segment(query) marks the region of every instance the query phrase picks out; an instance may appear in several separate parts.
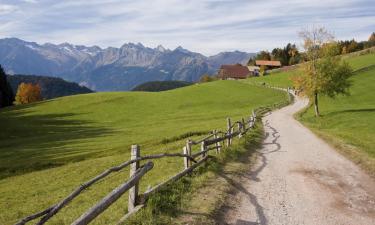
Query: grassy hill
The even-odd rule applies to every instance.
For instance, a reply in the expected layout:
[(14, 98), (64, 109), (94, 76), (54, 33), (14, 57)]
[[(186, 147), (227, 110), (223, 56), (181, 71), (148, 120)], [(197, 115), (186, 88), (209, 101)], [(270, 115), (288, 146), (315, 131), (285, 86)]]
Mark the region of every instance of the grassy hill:
[[(84, 181), (112, 166), (129, 159), (130, 145), (136, 143), (141, 145), (141, 154), (151, 154), (157, 152), (181, 152), (186, 139), (178, 138), (192, 132), (207, 132), (214, 128), (225, 129), (225, 117), (236, 119), (250, 114), (251, 110), (259, 106), (285, 101), (287, 95), (282, 92), (258, 87), (235, 81), (216, 81), (163, 92), (152, 93), (140, 92), (96, 93), (65, 97), (28, 105), (12, 107), (0, 111), (0, 122), (2, 126), (0, 136), (0, 197), (0, 224), (10, 224), (24, 216), (42, 209), (55, 203)], [(124, 171), (101, 182), (81, 196), (50, 221), (54, 224), (69, 224), (76, 218), (111, 190), (128, 178), (128, 171)], [(154, 185), (182, 169), (182, 160), (169, 158), (156, 161), (155, 169), (145, 177), (145, 182), (141, 182), (141, 189), (145, 191), (146, 185)], [(108, 224), (118, 220), (126, 211), (126, 198), (122, 198), (96, 220), (96, 224)]]
[[(298, 70), (296, 66), (293, 70), (293, 68), (288, 71), (276, 72), (269, 74), (269, 75), (247, 79), (246, 82), (253, 84), (260, 84), (264, 83), (268, 85), (274, 86), (285, 87), (292, 87), (293, 83), (291, 79), (294, 76), (298, 76), (299, 71)], [(373, 53), (361, 55), (353, 54), (349, 54), (343, 57), (343, 59), (347, 61), (352, 67), (355, 70), (369, 66), (375, 64), (375, 48), (373, 48)]]

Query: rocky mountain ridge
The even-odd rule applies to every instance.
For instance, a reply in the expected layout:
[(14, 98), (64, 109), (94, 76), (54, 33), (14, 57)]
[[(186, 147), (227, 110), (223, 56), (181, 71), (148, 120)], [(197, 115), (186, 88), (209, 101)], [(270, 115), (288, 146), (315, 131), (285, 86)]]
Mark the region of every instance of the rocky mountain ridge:
[(84, 85), (94, 90), (101, 91), (116, 91), (129, 90), (137, 85), (148, 81), (179, 80), (193, 82), (198, 80), (203, 73), (214, 74), (221, 64), (244, 63), (255, 54), (237, 51), (220, 53), (213, 56), (207, 57), (199, 53), (192, 52), (179, 46), (173, 50), (167, 49), (160, 45), (155, 48), (146, 47), (141, 44), (127, 43), (118, 48), (113, 47), (103, 48), (96, 46), (89, 47), (81, 45), (73, 45), (68, 43), (56, 44), (47, 43), (45, 44), (38, 44), (34, 42), (29, 42), (14, 38), (5, 38), (0, 40), (0, 63), (9, 74), (33, 74), (58, 77)]

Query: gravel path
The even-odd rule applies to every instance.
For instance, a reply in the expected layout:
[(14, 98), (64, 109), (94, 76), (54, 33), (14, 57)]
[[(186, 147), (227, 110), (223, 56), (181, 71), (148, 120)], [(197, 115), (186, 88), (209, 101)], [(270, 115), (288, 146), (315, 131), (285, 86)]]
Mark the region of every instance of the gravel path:
[(297, 98), (294, 104), (271, 113), (263, 118), (266, 134), (266, 138), (262, 148), (259, 152), (259, 160), (252, 170), (245, 174), (240, 181), (233, 181), (232, 184), (237, 190), (233, 195), (223, 215), (218, 223), (223, 224), (252, 225), (259, 224), (264, 225), (268, 224), (303, 225), (370, 225), (375, 224), (375, 181), (362, 171), (354, 164), (339, 154), (331, 147), (294, 119), (292, 115), (307, 105), (307, 101)]

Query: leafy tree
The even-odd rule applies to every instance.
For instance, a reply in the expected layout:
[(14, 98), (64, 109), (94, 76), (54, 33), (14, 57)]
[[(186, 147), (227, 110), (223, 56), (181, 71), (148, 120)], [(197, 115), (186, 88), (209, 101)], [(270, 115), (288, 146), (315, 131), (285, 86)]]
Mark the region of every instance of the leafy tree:
[(265, 65), (261, 65), (260, 67), (260, 71), (259, 71), (261, 76), (264, 76), (266, 72), (266, 66)]
[(373, 32), (370, 36), (368, 41), (371, 42), (375, 42), (375, 32)]
[(255, 57), (251, 57), (248, 61), (247, 65), (250, 66), (255, 66)]
[(24, 104), (35, 102), (42, 100), (41, 95), (41, 89), (39, 84), (33, 85), (35, 84), (29, 83), (21, 83), (18, 88), (17, 93), (15, 99), (15, 105)]
[(267, 51), (261, 51), (261, 52), (257, 54), (256, 59), (257, 60), (271, 60), (271, 54)]
[(202, 75), (199, 81), (201, 83), (209, 82), (217, 80), (217, 78), (209, 75), (207, 74), (203, 74), (205, 75)]
[(288, 43), (284, 48), (274, 48), (271, 53), (271, 59), (274, 60), (280, 61), (283, 66), (285, 66), (297, 64), (301, 61), (301, 56), (295, 44)]
[(333, 97), (339, 94), (348, 94), (348, 90), (350, 86), (350, 83), (348, 79), (352, 73), (351, 67), (339, 57), (335, 55), (340, 54), (340, 47), (337, 43), (333, 41), (333, 35), (327, 31), (324, 27), (301, 31), (300, 35), (303, 40), (304, 44), (305, 53), (308, 60), (304, 65), (301, 77), (294, 79), (295, 86), (304, 92), (313, 102), (316, 116), (319, 116), (318, 94), (328, 95), (329, 97)]
[(0, 108), (3, 107), (12, 105), (13, 99), (13, 93), (11, 88), (8, 82), (7, 83), (6, 75), (3, 69), (0, 64)]
[(354, 52), (360, 50), (361, 50), (357, 42), (353, 39), (352, 39), (347, 47), (347, 52), (349, 53)]
[(348, 53), (347, 48), (348, 47), (344, 46), (342, 48), (341, 54), (347, 54)]
[[(301, 59), (301, 56), (298, 50), (298, 49), (295, 44), (289, 44), (286, 46), (289, 48), (285, 49), (287, 50), (288, 61), (288, 65), (294, 65), (300, 63)], [(289, 47), (287, 46), (289, 45)]]
[(370, 36), (367, 42), (368, 43), (363, 44), (365, 45), (365, 47), (369, 48), (373, 46), (375, 46), (375, 32), (373, 32)]
[(284, 51), (285, 49), (278, 48), (274, 48), (271, 53), (272, 53), (271, 59), (274, 60), (280, 61), (282, 65), (288, 65), (288, 57), (285, 51)]

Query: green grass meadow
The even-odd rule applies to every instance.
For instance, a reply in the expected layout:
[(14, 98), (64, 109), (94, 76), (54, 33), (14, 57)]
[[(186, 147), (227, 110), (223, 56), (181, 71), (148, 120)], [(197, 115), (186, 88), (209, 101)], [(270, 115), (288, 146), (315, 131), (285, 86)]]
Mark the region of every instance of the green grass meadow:
[[(241, 81), (218, 81), (190, 86), (169, 91), (152, 93), (142, 92), (119, 92), (86, 94), (60, 98), (27, 105), (12, 107), (0, 110), (0, 224), (13, 224), (20, 218), (39, 211), (58, 202), (82, 183), (108, 168), (129, 159), (131, 144), (140, 144), (142, 155), (166, 152), (181, 152), (187, 136), (196, 139), (213, 129), (226, 129), (226, 116), (236, 120), (249, 115), (254, 108), (287, 101), (287, 95), (283, 92), (258, 86), (264, 82), (268, 85), (284, 87), (292, 86), (291, 77), (298, 74), (297, 69), (256, 78), (252, 78)], [(337, 146), (353, 146), (343, 151), (354, 160), (375, 173), (375, 69), (370, 65), (375, 65), (375, 53), (345, 58), (355, 70), (367, 67), (370, 69), (357, 72), (351, 79), (353, 83), (350, 96), (340, 96), (334, 99), (320, 97), (321, 117), (315, 118), (310, 108), (299, 114), (299, 119), (319, 135)], [(96, 184), (74, 200), (51, 220), (48, 224), (69, 224), (113, 189), (128, 179), (129, 171), (125, 169)], [(141, 190), (159, 183), (183, 168), (182, 158), (165, 158), (155, 161), (155, 168), (142, 179)], [(127, 212), (127, 194), (95, 220), (93, 224), (113, 224)]]
[[(103, 93), (86, 94), (60, 98), (28, 105), (12, 107), (0, 110), (0, 224), (11, 224), (23, 217), (46, 208), (62, 199), (80, 184), (108, 168), (129, 159), (130, 148), (131, 144), (140, 144), (142, 155), (165, 152), (181, 152), (186, 139), (179, 138), (179, 136), (185, 136), (190, 132), (207, 132), (213, 129), (225, 129), (227, 116), (236, 119), (250, 115), (251, 110), (258, 107), (286, 101), (286, 94), (282, 92), (263, 88), (235, 81), (216, 81), (159, 93), (131, 92)], [(51, 220), (49, 224), (69, 224), (95, 203), (128, 178), (128, 170), (124, 170), (100, 182), (78, 197)], [(167, 158), (155, 161), (155, 168), (141, 180), (141, 190), (145, 190), (148, 185), (152, 186), (166, 179), (182, 169), (183, 160), (179, 158)], [(94, 224), (113, 224), (127, 211), (127, 197), (126, 195), (95, 220)], [(164, 144), (167, 139), (175, 141)]]

